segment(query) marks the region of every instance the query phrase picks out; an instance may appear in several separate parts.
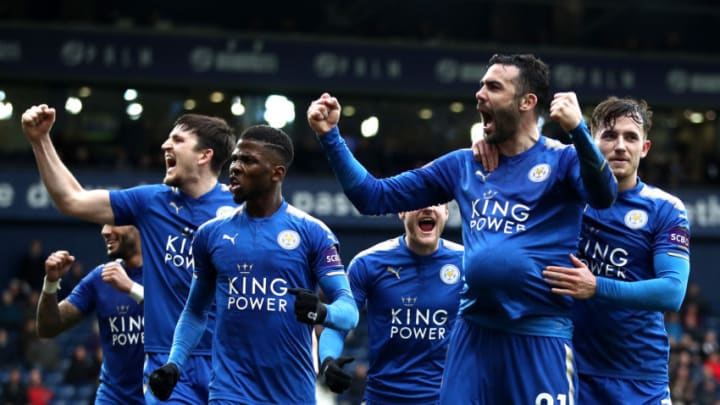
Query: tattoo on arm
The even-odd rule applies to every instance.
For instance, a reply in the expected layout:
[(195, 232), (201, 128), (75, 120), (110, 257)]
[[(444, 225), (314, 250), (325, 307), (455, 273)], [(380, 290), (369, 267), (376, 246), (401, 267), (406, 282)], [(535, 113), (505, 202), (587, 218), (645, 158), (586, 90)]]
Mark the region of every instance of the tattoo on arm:
[(56, 294), (51, 294), (41, 293), (37, 308), (36, 325), (38, 336), (47, 338), (56, 336), (80, 322), (84, 316), (75, 306), (65, 300), (58, 304)]

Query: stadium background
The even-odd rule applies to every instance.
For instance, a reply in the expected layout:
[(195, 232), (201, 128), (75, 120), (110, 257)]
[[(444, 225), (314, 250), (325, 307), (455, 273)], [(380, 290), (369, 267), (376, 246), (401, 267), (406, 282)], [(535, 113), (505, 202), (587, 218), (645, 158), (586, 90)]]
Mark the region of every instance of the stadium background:
[[(191, 111), (225, 117), (239, 132), (249, 125), (266, 122), (266, 118), (281, 119), (296, 145), (296, 159), (285, 185), (286, 199), (327, 222), (341, 239), (341, 253), (346, 263), (362, 248), (400, 233), (401, 223), (394, 216), (363, 218), (356, 214), (342, 194), (305, 120), (305, 107), (324, 90), (338, 96), (345, 109), (340, 126), (363, 163), (379, 177), (425, 163), (444, 152), (469, 145), (471, 126), (479, 121), (474, 98), (486, 62), (492, 53), (533, 52), (551, 65), (553, 90), (575, 90), (586, 112), (608, 95), (644, 97), (655, 111), (651, 153), (642, 166), (642, 178), (679, 196), (687, 203), (693, 229), (691, 282), (698, 286), (702, 317), (696, 339), (703, 342), (706, 331), (715, 331), (715, 313), (720, 307), (720, 276), (715, 265), (720, 238), (720, 136), (717, 115), (720, 105), (720, 47), (715, 29), (720, 21), (720, 4), (716, 1), (565, 0), (447, 1), (327, 1), (317, 5), (300, 2), (253, 3), (210, 1), (199, 2), (129, 1), (111, 6), (87, 0), (6, 2), (0, 6), (0, 251), (7, 265), (0, 272), (1, 288), (25, 271), (23, 263), (32, 241), (39, 240), (44, 253), (63, 248), (74, 252), (87, 271), (106, 258), (98, 226), (59, 216), (39, 181), (30, 149), (20, 129), (20, 114), (30, 105), (45, 102), (60, 110), (53, 137), (65, 161), (87, 187), (124, 187), (161, 180), (163, 164), (159, 146), (177, 115)], [(445, 236), (460, 241), (459, 219), (454, 212)], [(286, 114), (267, 117), (270, 99)], [(376, 123), (376, 136), (364, 136)], [(680, 311), (680, 323), (685, 323), (686, 311)]]

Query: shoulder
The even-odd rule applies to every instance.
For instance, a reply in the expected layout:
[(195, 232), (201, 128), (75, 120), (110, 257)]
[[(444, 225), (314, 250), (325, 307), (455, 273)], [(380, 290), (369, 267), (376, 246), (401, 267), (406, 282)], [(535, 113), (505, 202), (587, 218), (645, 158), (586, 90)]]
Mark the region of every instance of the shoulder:
[(652, 201), (660, 205), (668, 205), (679, 211), (686, 211), (684, 204), (679, 198), (659, 188), (644, 183), (638, 194), (641, 197)]
[(243, 206), (234, 208), (230, 213), (225, 215), (217, 216), (208, 220), (199, 226), (197, 232), (200, 233), (206, 233), (211, 232), (215, 229), (218, 229), (223, 227), (227, 224), (231, 222), (243, 213)]
[(370, 259), (387, 252), (393, 252), (397, 251), (400, 247), (400, 242), (398, 237), (397, 237), (376, 244), (366, 249), (359, 252), (353, 259), (353, 261), (360, 260), (366, 260)]
[(176, 189), (167, 185), (161, 183), (159, 184), (150, 184), (140, 185), (121, 190), (114, 190), (114, 192), (123, 193), (123, 192), (145, 194), (149, 194), (166, 193), (170, 194), (177, 191)]
[(556, 139), (550, 138), (543, 136), (541, 136), (539, 141), (545, 150), (554, 151), (567, 151), (574, 150), (573, 146), (569, 144), (565, 144)]
[(103, 263), (98, 265), (84, 276), (83, 277), (77, 285), (83, 284), (88, 285), (94, 285), (99, 282), (102, 282), (102, 272), (104, 267), (106, 263)]
[(474, 162), (474, 158), (472, 150), (469, 148), (461, 148), (449, 152), (429, 162), (419, 169), (454, 167), (459, 164), (470, 161)]
[(286, 213), (289, 218), (296, 221), (303, 223), (308, 226), (313, 227), (317, 227), (321, 228), (324, 232), (331, 232), (330, 228), (321, 220), (294, 206), (290, 204), (287, 205)]
[(441, 239), (443, 246), (448, 250), (458, 252), (464, 252), (464, 247), (463, 245), (449, 240), (443, 239)]

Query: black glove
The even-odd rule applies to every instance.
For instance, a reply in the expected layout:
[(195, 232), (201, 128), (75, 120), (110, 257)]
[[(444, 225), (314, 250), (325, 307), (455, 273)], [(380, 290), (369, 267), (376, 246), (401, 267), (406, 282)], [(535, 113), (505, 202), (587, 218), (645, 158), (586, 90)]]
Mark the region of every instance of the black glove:
[(316, 293), (310, 290), (299, 288), (291, 288), (287, 291), (291, 294), (296, 296), (294, 307), (295, 316), (298, 321), (312, 325), (317, 324), (322, 324), (326, 317), (327, 313), (326, 305), (322, 302)]
[(341, 369), (344, 365), (353, 361), (354, 357), (342, 357), (335, 359), (331, 357), (326, 357), (323, 361), (320, 370), (320, 374), (324, 375), (326, 384), (330, 389), (332, 391), (339, 394), (348, 389), (351, 383), (352, 377)]
[(172, 393), (180, 377), (180, 372), (177, 366), (173, 363), (168, 363), (157, 369), (152, 372), (149, 377), (149, 382), (150, 388), (155, 397), (162, 401), (168, 400)]

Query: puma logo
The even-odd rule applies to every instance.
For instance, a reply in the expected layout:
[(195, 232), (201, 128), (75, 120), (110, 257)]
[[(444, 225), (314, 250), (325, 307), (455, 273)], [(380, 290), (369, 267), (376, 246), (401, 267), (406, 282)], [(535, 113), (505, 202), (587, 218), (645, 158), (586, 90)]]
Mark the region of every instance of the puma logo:
[(229, 240), (233, 245), (234, 247), (235, 243), (235, 240), (238, 235), (237, 233), (233, 236), (232, 237), (226, 234), (223, 234), (222, 237), (223, 240)]
[(391, 274), (395, 275), (397, 279), (400, 279), (400, 275), (399, 273), (402, 268), (403, 267), (398, 267), (397, 269), (390, 266), (388, 266), (386, 270), (386, 271), (391, 273)]
[(481, 178), (482, 182), (485, 182), (487, 178), (490, 174), (491, 173), (485, 174), (480, 170), (476, 170), (475, 175)]
[(169, 205), (173, 207), (176, 211), (176, 214), (179, 214), (179, 211), (183, 208), (182, 206), (178, 206), (175, 202), (170, 202)]

